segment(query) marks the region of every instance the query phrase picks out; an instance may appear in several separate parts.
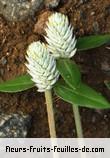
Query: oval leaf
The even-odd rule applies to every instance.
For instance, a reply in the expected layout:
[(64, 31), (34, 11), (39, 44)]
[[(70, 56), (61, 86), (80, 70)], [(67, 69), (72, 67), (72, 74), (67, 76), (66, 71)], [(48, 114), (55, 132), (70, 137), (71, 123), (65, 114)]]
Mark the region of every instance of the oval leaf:
[(98, 93), (94, 90), (88, 86), (82, 83), (81, 83), (80, 87), (74, 90), (64, 83), (58, 82), (55, 86), (54, 88), (55, 92), (59, 97), (68, 102), (74, 105), (75, 103), (75, 105), (79, 105), (84, 107), (101, 109), (110, 108), (110, 104), (108, 102), (102, 95)]
[(34, 84), (32, 80), (31, 79), (30, 75), (26, 74), (26, 75), (19, 76), (14, 79), (4, 82), (0, 84), (0, 92), (10, 92), (8, 93), (20, 92), (31, 88), (34, 87)]
[(102, 46), (103, 45), (109, 42), (110, 42), (110, 34), (106, 35), (95, 35), (84, 37), (79, 38), (77, 41), (77, 45), (76, 46), (78, 50), (78, 51), (82, 51), (91, 49)]
[(59, 59), (57, 62), (57, 68), (59, 71), (61, 75), (67, 84), (71, 87), (75, 89), (80, 84), (81, 80), (81, 75), (78, 67), (75, 63), (68, 59)]

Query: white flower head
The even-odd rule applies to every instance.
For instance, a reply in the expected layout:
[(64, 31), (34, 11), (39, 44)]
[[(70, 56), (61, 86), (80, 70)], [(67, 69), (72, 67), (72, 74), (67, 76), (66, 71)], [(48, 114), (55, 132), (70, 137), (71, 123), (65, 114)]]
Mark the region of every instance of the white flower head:
[(57, 80), (59, 76), (59, 74), (57, 70), (56, 69), (56, 62), (53, 56), (49, 54), (48, 50), (45, 45), (45, 44), (38, 42), (34, 42), (30, 44), (27, 50), (27, 54), (26, 58), (28, 62), (26, 65), (28, 69), (28, 73), (32, 76), (32, 79), (35, 83), (38, 88), (39, 93), (40, 92), (43, 92), (47, 90), (52, 88), (53, 85), (53, 83), (54, 85)]
[(76, 40), (74, 35), (73, 37), (73, 28), (69, 22), (68, 17), (63, 14), (59, 13), (55, 13), (51, 15), (48, 20), (47, 24), (47, 28), (45, 30), (47, 34), (47, 36), (45, 38), (48, 44), (48, 48), (51, 53), (52, 53), (54, 57), (71, 58), (76, 52), (76, 47), (75, 49), (76, 44)]

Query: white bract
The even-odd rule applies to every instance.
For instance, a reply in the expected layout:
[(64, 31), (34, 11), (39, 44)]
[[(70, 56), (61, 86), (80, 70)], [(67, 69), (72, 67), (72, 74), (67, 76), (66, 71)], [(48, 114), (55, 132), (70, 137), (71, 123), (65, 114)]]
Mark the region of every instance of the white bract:
[(51, 15), (48, 20), (47, 24), (47, 28), (45, 30), (47, 34), (48, 35), (44, 38), (47, 40), (48, 46), (49, 51), (53, 54), (54, 57), (71, 58), (76, 52), (76, 47), (75, 49), (76, 44), (76, 40), (74, 35), (73, 37), (73, 28), (69, 23), (68, 17), (63, 14), (59, 13), (55, 13)]
[(35, 83), (38, 88), (39, 93), (40, 92), (43, 92), (52, 88), (53, 85), (53, 83), (54, 85), (57, 80), (59, 76), (59, 74), (57, 70), (56, 69), (56, 62), (53, 56), (49, 54), (49, 53), (45, 45), (45, 44), (38, 42), (34, 42), (30, 44), (27, 50), (27, 54), (26, 58), (28, 62), (26, 65), (28, 69), (28, 73), (32, 76), (32, 79)]

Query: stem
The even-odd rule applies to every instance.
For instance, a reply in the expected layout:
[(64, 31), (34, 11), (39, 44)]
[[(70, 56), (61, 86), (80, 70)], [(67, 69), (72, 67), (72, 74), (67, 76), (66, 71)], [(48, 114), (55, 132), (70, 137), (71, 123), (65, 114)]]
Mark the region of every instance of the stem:
[(81, 121), (80, 116), (79, 109), (77, 105), (73, 105), (73, 109), (75, 122), (77, 134), (78, 139), (79, 138), (83, 138), (83, 134)]
[(45, 97), (47, 106), (47, 110), (48, 120), (49, 125), (50, 137), (52, 138), (56, 138), (57, 137), (56, 134), (55, 125), (54, 112), (53, 106), (52, 95), (51, 90), (47, 90), (46, 92), (45, 90)]

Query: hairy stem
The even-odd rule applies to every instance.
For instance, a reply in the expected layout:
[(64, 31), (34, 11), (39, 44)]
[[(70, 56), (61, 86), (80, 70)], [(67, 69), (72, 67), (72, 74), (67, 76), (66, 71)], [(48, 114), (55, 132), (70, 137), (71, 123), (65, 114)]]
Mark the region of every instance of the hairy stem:
[(76, 128), (77, 134), (78, 139), (79, 138), (83, 138), (83, 134), (81, 121), (80, 117), (79, 108), (77, 105), (72, 105), (73, 107), (74, 116)]
[(52, 138), (56, 138), (57, 136), (56, 137), (55, 123), (54, 114), (53, 103), (52, 98), (52, 94), (51, 90), (47, 90), (45, 93), (45, 97), (46, 101), (47, 109), (48, 121), (49, 125), (50, 137)]

